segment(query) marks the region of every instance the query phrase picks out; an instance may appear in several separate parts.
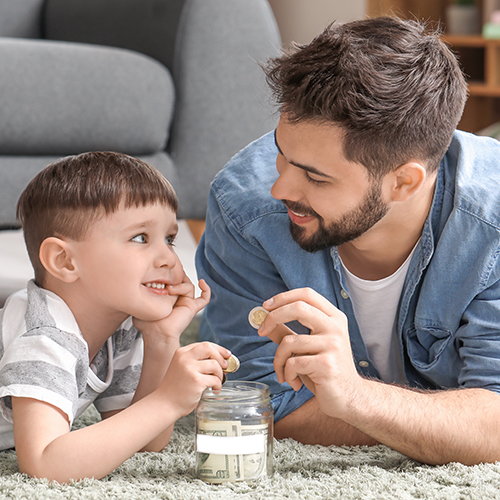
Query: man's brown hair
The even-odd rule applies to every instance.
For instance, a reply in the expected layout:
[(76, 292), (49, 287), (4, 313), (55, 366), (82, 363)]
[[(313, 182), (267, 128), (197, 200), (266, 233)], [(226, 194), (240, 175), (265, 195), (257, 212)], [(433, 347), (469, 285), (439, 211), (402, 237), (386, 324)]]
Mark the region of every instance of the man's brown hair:
[(342, 24), (332, 24), (308, 45), (300, 46), (278, 58), (271, 59), (265, 69), (268, 82), (285, 117), (292, 121), (308, 120), (340, 126), (344, 133), (344, 154), (347, 159), (363, 164), (373, 177), (380, 177), (408, 161), (422, 160), (430, 171), (436, 170), (446, 151), (463, 112), (467, 95), (467, 85), (457, 60), (436, 30), (428, 30), (424, 24), (417, 21), (386, 17), (381, 17)]
[(52, 236), (60, 237), (81, 241), (85, 236), (92, 223), (101, 217), (116, 212), (122, 203), (127, 208), (159, 203), (168, 207), (176, 213), (178, 204), (176, 195), (170, 183), (155, 169), (139, 159), (118, 153), (110, 152), (91, 152), (62, 158), (50, 164), (31, 181), (21, 195), (17, 205), (17, 216), (22, 226), (27, 250), (35, 272), (35, 280), (41, 286), (46, 272), (39, 259), (39, 247), (45, 239)]

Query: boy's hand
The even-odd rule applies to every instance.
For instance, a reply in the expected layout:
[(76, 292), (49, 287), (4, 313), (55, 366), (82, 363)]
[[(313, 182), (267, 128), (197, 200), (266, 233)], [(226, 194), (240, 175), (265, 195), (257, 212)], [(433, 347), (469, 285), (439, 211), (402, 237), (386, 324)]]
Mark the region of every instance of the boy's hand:
[(209, 342), (193, 343), (176, 351), (159, 389), (163, 394), (179, 412), (179, 416), (187, 415), (195, 408), (204, 390), (210, 387), (216, 390), (220, 390), (222, 386), (223, 371), (228, 365), (227, 359), (231, 356), (231, 352), (223, 347)]
[(208, 285), (204, 280), (200, 280), (199, 284), (201, 291), (201, 297), (194, 298), (195, 288), (185, 272), (183, 280), (180, 284), (174, 285), (169, 285), (169, 292), (171, 296), (178, 296), (177, 300), (170, 314), (166, 317), (154, 322), (148, 322), (134, 318), (133, 321), (135, 326), (143, 335), (145, 342), (148, 342), (148, 337), (172, 339), (178, 341), (181, 335), (196, 314), (207, 305), (210, 299), (210, 289)]
[[(325, 298), (311, 289), (306, 288), (293, 290), (279, 294), (265, 302), (262, 306), (270, 312), (258, 331), (260, 336), (266, 336), (279, 345), (275, 355), (274, 365), (279, 383), (288, 382), (294, 390), (299, 390), (303, 383), (316, 395), (321, 409), (328, 415), (342, 418), (342, 414), (347, 411), (350, 399), (356, 391), (356, 384), (361, 380), (355, 368), (351, 348), (346, 316)], [(311, 330), (309, 335), (298, 335), (284, 324), (292, 321), (298, 321)]]

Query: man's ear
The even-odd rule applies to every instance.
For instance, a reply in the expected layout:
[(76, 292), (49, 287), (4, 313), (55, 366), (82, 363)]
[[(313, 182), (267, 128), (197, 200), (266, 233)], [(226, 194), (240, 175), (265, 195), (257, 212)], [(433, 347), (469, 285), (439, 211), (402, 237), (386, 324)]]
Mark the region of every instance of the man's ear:
[(73, 283), (78, 277), (76, 267), (74, 263), (71, 248), (71, 243), (62, 239), (55, 237), (47, 237), (42, 243), (40, 247), (39, 256), (41, 262), (46, 271), (56, 278), (66, 283)]
[(391, 201), (405, 201), (412, 197), (422, 186), (424, 184), (427, 177), (427, 171), (424, 165), (417, 162), (409, 162), (402, 165), (393, 172), (391, 172)]

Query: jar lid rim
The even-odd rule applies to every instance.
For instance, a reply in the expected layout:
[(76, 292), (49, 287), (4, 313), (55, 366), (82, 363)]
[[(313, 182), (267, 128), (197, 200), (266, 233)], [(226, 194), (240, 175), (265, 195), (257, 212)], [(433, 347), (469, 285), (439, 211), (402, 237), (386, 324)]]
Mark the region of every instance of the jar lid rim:
[(265, 383), (250, 381), (226, 381), (223, 385), (221, 390), (215, 391), (211, 388), (206, 389), (201, 396), (201, 400), (205, 401), (236, 402), (241, 403), (246, 401), (251, 402), (256, 400), (269, 399), (269, 388)]

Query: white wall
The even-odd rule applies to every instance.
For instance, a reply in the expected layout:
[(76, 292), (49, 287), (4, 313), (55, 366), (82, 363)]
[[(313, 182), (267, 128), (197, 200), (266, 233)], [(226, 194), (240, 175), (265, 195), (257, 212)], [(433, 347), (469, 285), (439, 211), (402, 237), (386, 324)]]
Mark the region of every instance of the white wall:
[(329, 24), (334, 21), (344, 22), (365, 17), (365, 0), (269, 0), (269, 1), (276, 17), (284, 45), (288, 45), (291, 40), (301, 44), (307, 44)]

